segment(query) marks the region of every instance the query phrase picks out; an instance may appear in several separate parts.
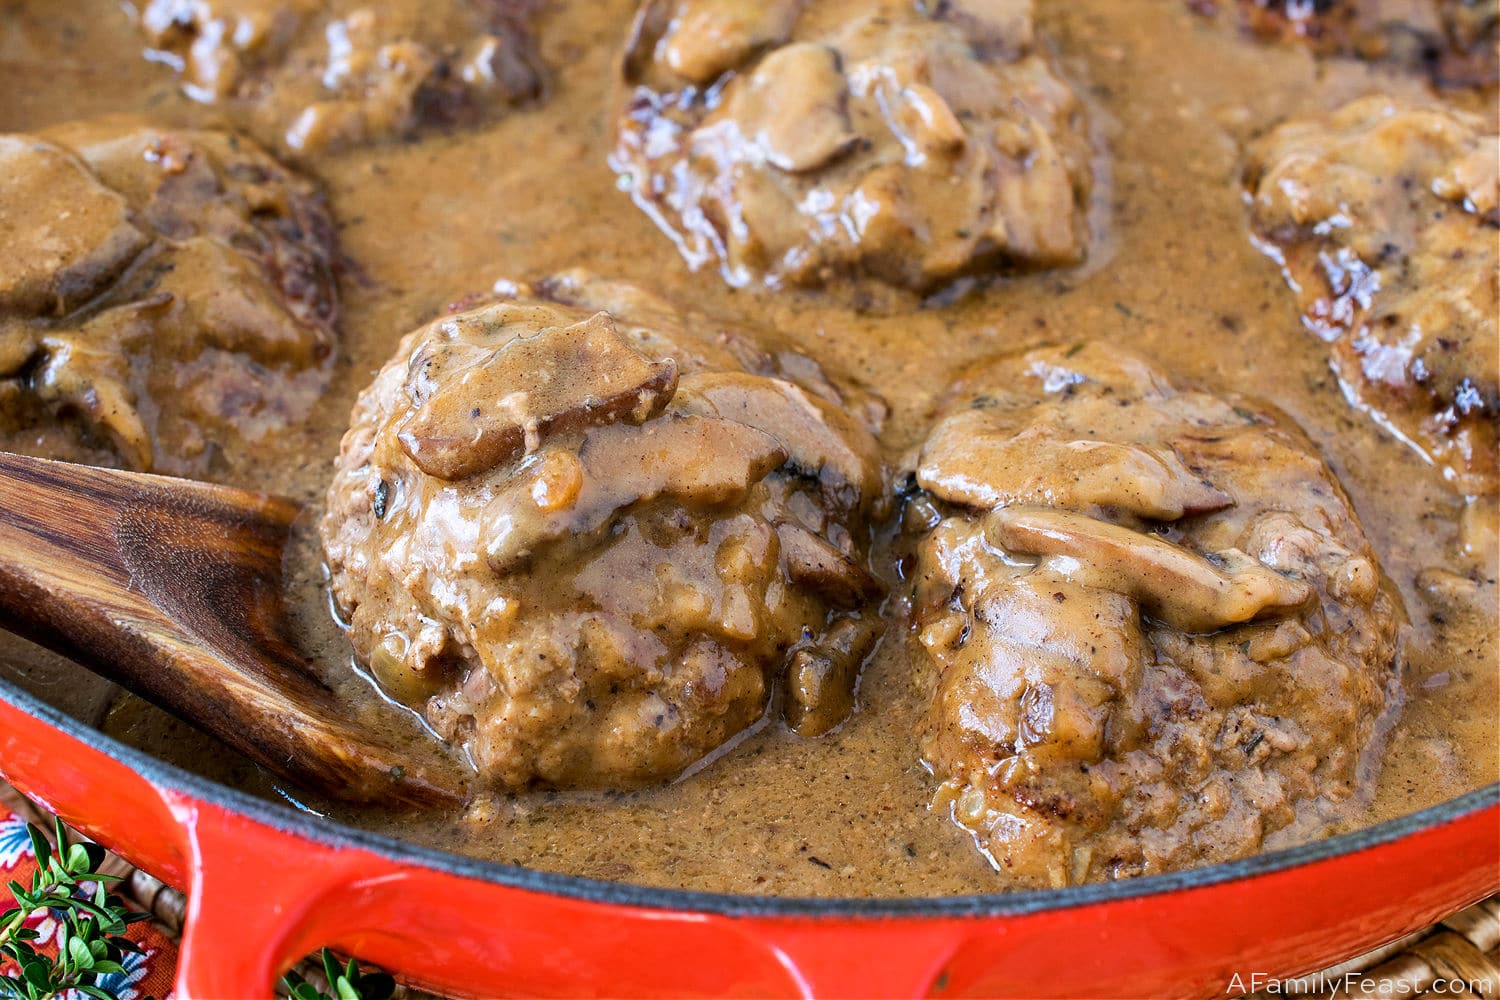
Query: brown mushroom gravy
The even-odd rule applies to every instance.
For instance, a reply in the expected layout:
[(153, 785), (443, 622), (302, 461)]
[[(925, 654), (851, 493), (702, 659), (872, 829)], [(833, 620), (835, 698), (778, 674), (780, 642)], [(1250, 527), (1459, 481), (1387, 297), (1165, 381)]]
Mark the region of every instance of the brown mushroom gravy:
[(354, 4), (260, 0), (112, 5), (19, 0), (0, 24), (0, 333), (0, 447), (189, 475), (295, 496), (308, 510), (287, 565), (298, 635), (329, 683), (413, 741), (446, 738), (477, 766), (476, 795), (460, 813), (414, 814), (307, 801), (186, 725), (20, 640), (0, 636), (4, 676), (124, 741), (215, 779), (421, 844), (528, 867), (645, 884), (752, 894), (882, 896), (976, 893), (1171, 870), (1309, 841), (1411, 812), (1500, 779), (1496, 469), (1496, 109), (1483, 4), (1410, 3), (1413, 33), (1457, 39), (1454, 57), (1404, 58), (1392, 40), (1300, 45), (1262, 3), (1090, 0), (1026, 2), (882, 0), (861, 20), (844, 1), (614, 0), (388, 2), (378, 18)]

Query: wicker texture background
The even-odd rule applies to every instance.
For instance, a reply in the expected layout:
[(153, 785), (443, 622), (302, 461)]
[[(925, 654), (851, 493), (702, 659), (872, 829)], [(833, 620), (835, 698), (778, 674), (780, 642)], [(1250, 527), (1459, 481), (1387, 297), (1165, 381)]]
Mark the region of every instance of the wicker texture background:
[(1435, 925), (1315, 975), (1281, 982), (1278, 989), (1253, 994), (1257, 998), (1391, 998), (1421, 996), (1474, 997), (1500, 998), (1500, 894), (1459, 912)]

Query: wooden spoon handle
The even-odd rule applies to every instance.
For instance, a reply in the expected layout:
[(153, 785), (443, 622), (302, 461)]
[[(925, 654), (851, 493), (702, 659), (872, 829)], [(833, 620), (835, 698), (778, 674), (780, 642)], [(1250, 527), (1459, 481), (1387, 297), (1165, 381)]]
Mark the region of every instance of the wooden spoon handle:
[(202, 728), (279, 776), (344, 800), (419, 803), (462, 799), (462, 781), (439, 764), (412, 758), (378, 735), (358, 730), (283, 633), (285, 616), (280, 580), (282, 552), (298, 508), (289, 500), (200, 483), (0, 454), (0, 604), (5, 628), (54, 649)]

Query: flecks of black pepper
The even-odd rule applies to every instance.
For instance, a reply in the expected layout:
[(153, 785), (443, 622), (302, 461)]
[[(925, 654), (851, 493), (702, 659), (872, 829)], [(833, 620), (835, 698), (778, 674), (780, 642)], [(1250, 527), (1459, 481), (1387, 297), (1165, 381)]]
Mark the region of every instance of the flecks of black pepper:
[(377, 482), (373, 492), (373, 511), (376, 519), (383, 519), (386, 514), (390, 487), (389, 483), (383, 479)]

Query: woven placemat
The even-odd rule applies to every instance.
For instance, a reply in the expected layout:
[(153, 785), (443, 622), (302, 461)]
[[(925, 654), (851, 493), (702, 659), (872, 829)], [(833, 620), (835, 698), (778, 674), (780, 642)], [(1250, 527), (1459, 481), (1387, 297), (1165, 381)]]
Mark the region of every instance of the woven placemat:
[[(1500, 998), (1500, 894), (1458, 912), (1429, 927), (1323, 971), (1295, 979), (1243, 983), (1244, 989), (1228, 991), (1247, 994), (1255, 1000), (1283, 1000), (1288, 997), (1348, 1000), (1421, 997)], [(118, 892), (141, 910), (152, 915), (154, 925), (173, 941), (181, 936), (187, 901), (185, 894), (110, 853), (100, 871), (121, 876)], [(0, 782), (0, 807), (49, 831), (53, 817), (4, 782)], [(309, 959), (298, 966), (298, 971), (311, 982), (326, 988), (320, 964)], [(397, 1000), (441, 1000), (423, 991), (398, 986)]]
[(1333, 998), (1353, 1000), (1423, 996), (1496, 998), (1500, 989), (1500, 894), (1458, 912), (1429, 927), (1323, 971), (1297, 979), (1282, 980), (1251, 995), (1255, 998)]

